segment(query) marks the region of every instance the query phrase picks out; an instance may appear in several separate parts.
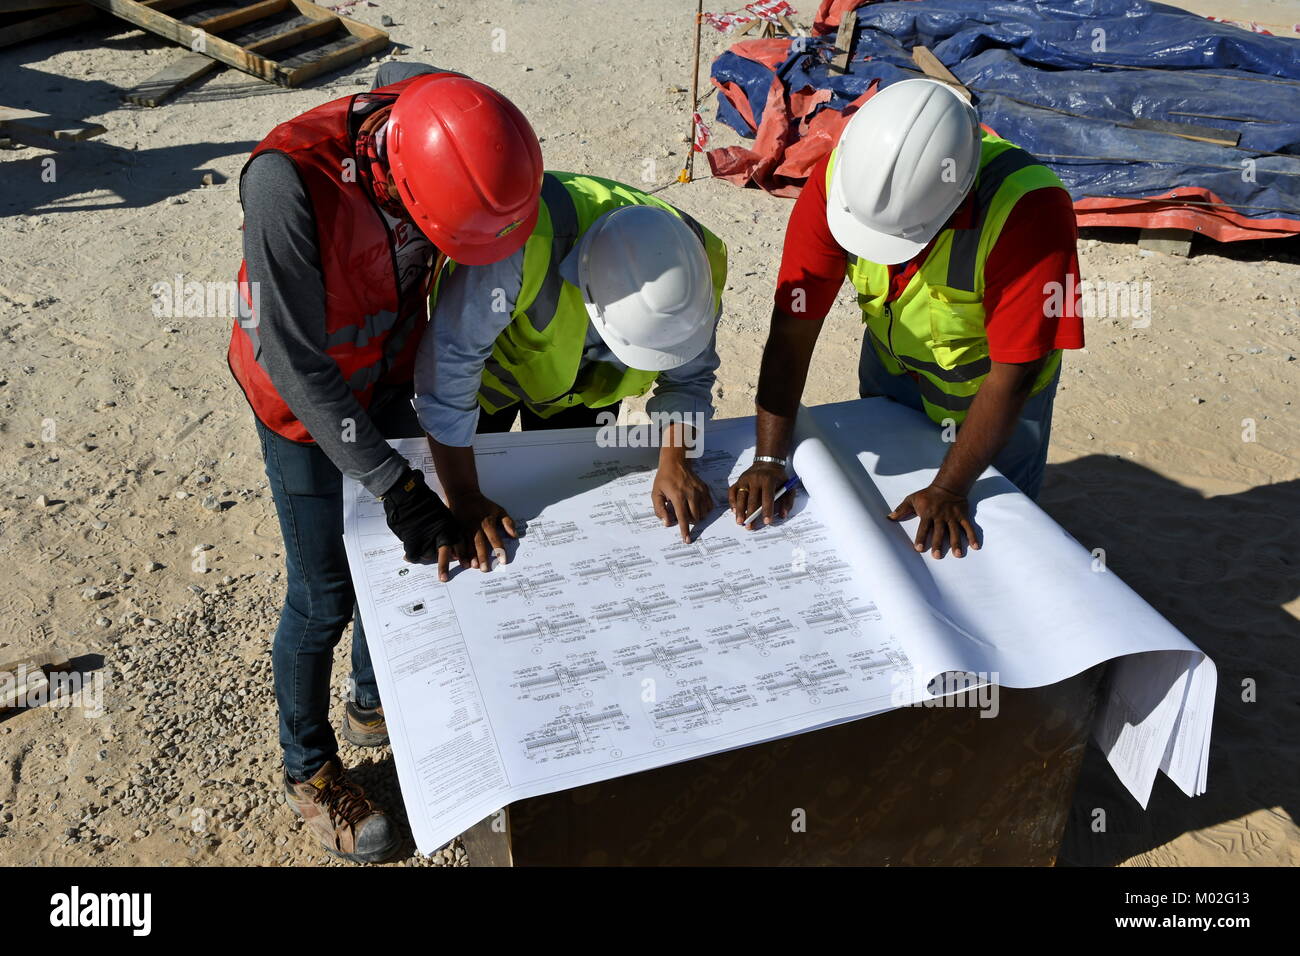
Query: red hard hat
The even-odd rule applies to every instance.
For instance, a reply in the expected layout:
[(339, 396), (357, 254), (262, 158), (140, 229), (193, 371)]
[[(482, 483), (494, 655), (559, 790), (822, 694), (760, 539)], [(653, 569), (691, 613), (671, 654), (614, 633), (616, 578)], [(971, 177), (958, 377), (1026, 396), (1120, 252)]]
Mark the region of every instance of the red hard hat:
[(490, 87), (458, 74), (434, 74), (418, 78), (402, 91), (392, 109), (387, 132), (387, 159), (403, 206), (439, 250), (458, 263), (478, 266), (507, 258), (523, 245), (536, 223), (543, 170), (540, 145), (528, 121), (510, 101)]

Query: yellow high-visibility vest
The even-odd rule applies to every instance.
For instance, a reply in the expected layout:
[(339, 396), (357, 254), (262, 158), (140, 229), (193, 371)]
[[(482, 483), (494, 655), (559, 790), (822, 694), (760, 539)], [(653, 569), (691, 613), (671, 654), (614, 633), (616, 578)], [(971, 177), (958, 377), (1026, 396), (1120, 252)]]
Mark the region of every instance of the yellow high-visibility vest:
[[(886, 370), (893, 375), (916, 372), (925, 411), (934, 422), (962, 421), (991, 366), (985, 324), (984, 271), (987, 258), (1017, 200), (1033, 190), (1051, 187), (1064, 188), (1056, 175), (1023, 150), (993, 135), (983, 134), (980, 169), (973, 187), (973, 226), (967, 229), (945, 228), (934, 241), (927, 256), (899, 297), (889, 302), (889, 266), (850, 256), (846, 273), (855, 288), (870, 339)], [(1032, 395), (1050, 383), (1060, 365), (1061, 351), (1053, 351), (1033, 384)], [(827, 189), (836, 160), (834, 152), (827, 168)]]

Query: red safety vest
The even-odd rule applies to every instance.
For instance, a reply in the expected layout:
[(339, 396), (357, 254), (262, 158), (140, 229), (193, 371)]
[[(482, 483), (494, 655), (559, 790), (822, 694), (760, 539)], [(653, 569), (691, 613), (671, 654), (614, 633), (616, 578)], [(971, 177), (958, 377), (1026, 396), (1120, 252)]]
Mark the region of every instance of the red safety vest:
[[(283, 153), (293, 162), (306, 189), (315, 219), (319, 254), (326, 295), (325, 322), (326, 349), (361, 406), (368, 409), (376, 384), (411, 382), (416, 352), (427, 322), (427, 298), (431, 272), (423, 286), (402, 298), (393, 239), (360, 170), (366, 159), (355, 156), (355, 136), (363, 120), (375, 110), (393, 104), (409, 79), (379, 89), (334, 100), (277, 126), (253, 151), (249, 161), (268, 150)], [(259, 421), (280, 435), (296, 442), (312, 443), (312, 437), (278, 393), (258, 359), (257, 315), (235, 320), (228, 352), (229, 365)], [(247, 262), (243, 262), (239, 274), (240, 294), (251, 310), (252, 303), (247, 284)]]

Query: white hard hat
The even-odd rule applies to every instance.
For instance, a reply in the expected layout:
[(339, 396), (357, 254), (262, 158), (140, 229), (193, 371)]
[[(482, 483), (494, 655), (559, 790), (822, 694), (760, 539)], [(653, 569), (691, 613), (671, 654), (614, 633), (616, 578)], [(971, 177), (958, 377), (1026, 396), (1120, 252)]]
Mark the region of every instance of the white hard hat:
[(851, 118), (841, 134), (828, 193), (827, 216), (832, 235), (843, 248), (868, 261), (886, 264), (903, 263), (917, 254), (933, 239), (969, 192), (980, 166), (981, 140), (976, 110), (955, 90), (940, 81), (914, 78), (889, 85), (869, 99)]
[(577, 280), (591, 321), (614, 355), (631, 369), (661, 371), (677, 367), (700, 355), (712, 337), (715, 312), (710, 264), (699, 238), (681, 218), (659, 207), (622, 206), (599, 217), (584, 234), (578, 249)]

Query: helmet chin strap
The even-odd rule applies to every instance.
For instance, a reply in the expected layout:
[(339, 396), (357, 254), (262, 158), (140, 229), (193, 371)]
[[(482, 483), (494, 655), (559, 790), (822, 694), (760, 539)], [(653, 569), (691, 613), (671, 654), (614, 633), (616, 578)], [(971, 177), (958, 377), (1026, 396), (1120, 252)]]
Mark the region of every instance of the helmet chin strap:
[(418, 224), (408, 208), (401, 198), (400, 192), (391, 173), (389, 173), (386, 185), (386, 190), (391, 200), (391, 204), (385, 207), (390, 214), (400, 213), (400, 218), (419, 229)]
[(401, 198), (388, 162), (386, 127), (391, 115), (391, 107), (385, 107), (366, 117), (358, 131), (356, 159), (358, 166), (358, 175), (371, 191), (377, 201), (390, 215), (414, 221)]

